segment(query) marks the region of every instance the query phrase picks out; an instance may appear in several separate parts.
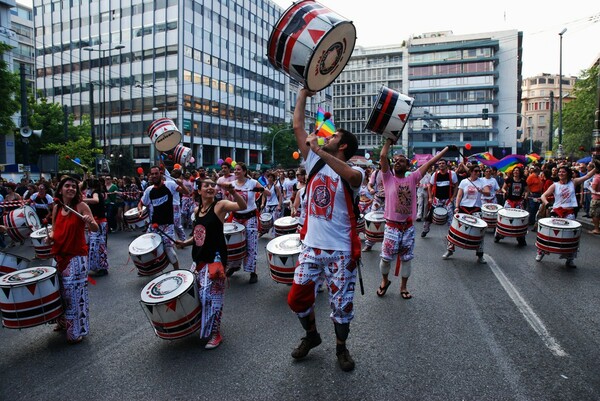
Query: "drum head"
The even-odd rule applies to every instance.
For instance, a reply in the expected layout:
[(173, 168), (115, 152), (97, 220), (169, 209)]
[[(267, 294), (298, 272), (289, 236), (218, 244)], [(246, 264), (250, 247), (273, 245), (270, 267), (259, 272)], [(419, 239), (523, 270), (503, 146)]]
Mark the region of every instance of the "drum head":
[(383, 211), (374, 211), (370, 212), (365, 215), (365, 220), (370, 221), (383, 221), (385, 220)]
[(265, 212), (260, 215), (260, 220), (263, 221), (271, 221), (273, 218), (272, 214), (270, 213)]
[(235, 222), (230, 222), (232, 223), (224, 223), (223, 228), (224, 234), (232, 234), (240, 232), (245, 230), (245, 226), (239, 223)]
[(302, 246), (300, 239), (300, 234), (287, 234), (273, 239), (268, 243), (266, 249), (268, 253), (279, 255), (292, 255), (300, 253)]
[(130, 209), (125, 212), (124, 211), (124, 216), (131, 217), (135, 217), (139, 216), (140, 213), (136, 206), (135, 208)]
[(572, 220), (561, 218), (552, 217), (548, 218), (543, 218), (538, 221), (540, 225), (552, 228), (561, 229), (577, 229), (581, 228), (581, 224), (579, 222)]
[(37, 238), (44, 238), (48, 236), (48, 233), (52, 232), (52, 226), (48, 224), (47, 228), (42, 228), (35, 231), (30, 234), (30, 237)]
[(462, 213), (458, 213), (455, 217), (458, 221), (466, 224), (473, 227), (480, 228), (487, 228), (488, 225), (485, 221), (474, 216)]
[(140, 236), (131, 242), (129, 246), (129, 253), (133, 255), (143, 255), (147, 254), (157, 248), (162, 243), (162, 239), (160, 235), (155, 233), (148, 233)]
[(434, 211), (434, 214), (442, 216), (447, 216), (448, 212), (448, 211), (446, 208), (442, 207), (435, 207), (433, 213)]
[(0, 287), (17, 287), (35, 283), (48, 278), (55, 274), (57, 270), (53, 267), (47, 266), (40, 266), (36, 267), (31, 267), (13, 272), (0, 277)]
[(290, 226), (297, 225), (298, 223), (298, 219), (294, 217), (289, 216), (285, 216), (285, 217), (278, 218), (275, 222), (275, 226), (279, 227), (286, 226)]
[(504, 208), (504, 207), (498, 204), (488, 203), (482, 205), (481, 209), (485, 212), (495, 213)]
[(186, 270), (175, 270), (160, 275), (145, 286), (141, 292), (141, 301), (148, 304), (160, 303), (177, 298), (192, 287), (195, 279), (194, 274)]
[(513, 208), (503, 208), (498, 211), (498, 215), (509, 218), (524, 218), (529, 216), (529, 212), (526, 211), (521, 209)]
[(26, 206), (23, 206), (25, 218), (28, 226), (30, 227), (32, 231), (37, 230), (41, 228), (41, 223), (39, 218), (34, 208), (28, 205), (24, 205)]

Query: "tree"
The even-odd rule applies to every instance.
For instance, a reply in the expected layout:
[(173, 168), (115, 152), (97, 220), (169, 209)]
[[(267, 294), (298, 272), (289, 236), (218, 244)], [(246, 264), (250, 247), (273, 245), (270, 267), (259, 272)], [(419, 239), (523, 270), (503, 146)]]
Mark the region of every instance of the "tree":
[(86, 137), (83, 137), (76, 140), (62, 143), (55, 143), (47, 144), (44, 148), (45, 153), (56, 153), (59, 157), (59, 171), (70, 171), (81, 172), (80, 167), (72, 162), (79, 158), (81, 164), (87, 166), (90, 172), (94, 172), (95, 160), (94, 153), (101, 153), (102, 149), (92, 149), (90, 145), (90, 136)]
[(12, 47), (4, 43), (0, 43), (0, 127), (0, 134), (4, 135), (14, 131), (16, 127), (12, 117), (20, 110), (19, 94), (20, 80), (17, 74), (8, 70), (8, 66), (3, 57), (4, 53), (11, 51)]
[[(571, 101), (563, 105), (563, 136), (562, 140), (563, 150), (565, 154), (576, 155), (581, 155), (580, 147), (583, 146), (586, 152), (582, 152), (588, 154), (592, 144), (592, 133), (594, 126), (594, 116), (597, 105), (598, 65), (587, 70), (583, 70), (581, 76), (575, 84), (574, 89), (572, 94), (575, 98)], [(558, 148), (558, 142), (553, 146), (553, 150)], [(558, 116), (555, 116), (555, 121), (558, 121)]]
[[(269, 132), (263, 135), (263, 148), (268, 161), (275, 160), (275, 165), (280, 165), (286, 167), (298, 166), (300, 160), (293, 159), (293, 153), (298, 150), (296, 140), (293, 131), (292, 126), (288, 124), (280, 124), (269, 127)], [(273, 145), (275, 156), (273, 159), (271, 152), (271, 146)], [(276, 140), (273, 142), (273, 137)]]
[(33, 97), (29, 97), (29, 114), (28, 119), (29, 125), (32, 130), (42, 130), (41, 136), (32, 135), (28, 138), (29, 142), (29, 161), (35, 163), (38, 159), (39, 153), (49, 153), (43, 150), (47, 144), (64, 144), (67, 140), (64, 133), (63, 110), (61, 105), (57, 103), (49, 103), (47, 98), (39, 98), (37, 102)]
[(136, 169), (135, 161), (132, 157), (129, 146), (118, 146), (111, 149), (112, 152), (110, 156), (110, 164), (111, 174), (114, 176), (121, 177), (124, 175), (133, 176), (131, 175), (136, 175), (135, 169)]

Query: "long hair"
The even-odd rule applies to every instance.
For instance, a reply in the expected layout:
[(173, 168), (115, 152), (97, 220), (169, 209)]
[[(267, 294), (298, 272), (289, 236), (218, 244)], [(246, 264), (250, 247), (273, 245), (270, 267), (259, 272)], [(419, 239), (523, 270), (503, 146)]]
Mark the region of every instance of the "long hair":
[(82, 194), (79, 185), (79, 181), (72, 177), (68, 176), (64, 176), (59, 183), (56, 190), (56, 197), (59, 199), (60, 203), (64, 203), (62, 196), (62, 189), (65, 183), (69, 181), (73, 182), (75, 185), (75, 189), (76, 193), (70, 204), (66, 205), (73, 208), (82, 201)]

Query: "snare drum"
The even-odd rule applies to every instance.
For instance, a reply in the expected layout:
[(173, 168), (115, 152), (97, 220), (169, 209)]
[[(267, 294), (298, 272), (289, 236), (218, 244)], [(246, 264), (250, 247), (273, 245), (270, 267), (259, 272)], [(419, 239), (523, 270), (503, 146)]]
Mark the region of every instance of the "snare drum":
[(36, 258), (41, 259), (48, 259), (53, 258), (52, 247), (46, 240), (48, 238), (48, 234), (53, 231), (50, 225), (46, 228), (42, 228), (33, 232), (30, 236), (31, 242), (34, 248)]
[(30, 260), (26, 258), (13, 254), (5, 252), (0, 252), (0, 275), (8, 274), (16, 271), (25, 269), (30, 267)]
[(190, 148), (186, 147), (181, 144), (178, 144), (175, 148), (173, 152), (174, 152), (174, 163), (185, 165), (190, 161), (192, 154), (192, 152)]
[(138, 228), (143, 229), (148, 226), (150, 222), (149, 211), (144, 205), (141, 212), (135, 207), (124, 212), (124, 220), (127, 225), (132, 228)]
[(560, 218), (549, 217), (551, 218), (543, 218), (538, 221), (538, 228), (536, 242), (536, 247), (541, 250), (549, 253), (564, 254), (569, 254), (577, 252), (579, 244), (582, 228), (581, 224), (577, 221)]
[(305, 0), (294, 4), (284, 12), (276, 24), (269, 38), (267, 54), (270, 63), (277, 69), (285, 73), (311, 91), (318, 92), (330, 85), (342, 71), (349, 59), (353, 51), (356, 39), (356, 30), (353, 24), (323, 5), (312, 0)]
[(201, 327), (201, 308), (194, 274), (187, 270), (179, 269), (162, 274), (154, 279), (142, 289), (140, 303), (157, 336), (163, 339), (178, 339), (193, 333)]
[(478, 249), (484, 237), (485, 232), (487, 228), (487, 223), (481, 219), (471, 215), (462, 213), (458, 213), (453, 217), (447, 237), (448, 241), (457, 246), (466, 249)]
[(275, 220), (274, 225), (275, 236), (277, 237), (283, 235), (292, 234), (296, 233), (299, 223), (298, 219), (296, 217), (286, 216)]
[(225, 238), (227, 246), (228, 256), (228, 263), (230, 262), (243, 260), (247, 254), (246, 229), (244, 225), (236, 222), (232, 222), (230, 223), (224, 223), (223, 228)]
[(384, 237), (385, 224), (384, 211), (373, 211), (365, 214), (365, 239), (372, 243), (382, 242)]
[(129, 253), (134, 264), (137, 268), (140, 275), (147, 276), (153, 275), (162, 271), (168, 266), (169, 260), (164, 248), (162, 238), (159, 234), (153, 233), (148, 233), (140, 236), (130, 243), (129, 248)]
[(148, 134), (156, 149), (160, 152), (167, 152), (175, 148), (181, 141), (182, 135), (173, 121), (168, 118), (160, 118), (151, 123), (148, 129)]
[(271, 278), (278, 283), (289, 284), (293, 284), (294, 273), (302, 246), (300, 239), (300, 234), (287, 234), (273, 239), (266, 245), (267, 258), (270, 268)]
[(273, 226), (273, 215), (270, 213), (264, 212), (260, 214), (260, 219), (259, 217), (261, 229), (262, 234), (263, 233), (267, 233)]
[(481, 211), (481, 218), (488, 224), (488, 228), (494, 231), (496, 227), (498, 211), (504, 208), (502, 205), (490, 203), (482, 204)]
[(446, 224), (448, 217), (448, 211), (446, 208), (442, 207), (437, 207), (433, 209), (432, 218), (432, 223), (438, 225), (442, 225)]
[(63, 312), (57, 271), (54, 267), (40, 266), (20, 270), (0, 277), (0, 308), (3, 326), (7, 328), (18, 329), (36, 326), (57, 319)]
[(506, 208), (498, 210), (496, 232), (498, 234), (505, 237), (522, 237), (526, 235), (528, 226), (529, 213), (525, 210), (514, 208)]
[(22, 207), (11, 211), (2, 217), (5, 226), (6, 226), (8, 235), (16, 242), (24, 242), (34, 230), (38, 230), (41, 226), (40, 220), (34, 208), (28, 205)]
[(401, 137), (402, 132), (410, 116), (414, 103), (414, 99), (384, 86), (380, 90), (379, 96), (372, 110), (366, 125), (364, 129), (381, 135), (387, 138), (391, 139), (395, 144)]

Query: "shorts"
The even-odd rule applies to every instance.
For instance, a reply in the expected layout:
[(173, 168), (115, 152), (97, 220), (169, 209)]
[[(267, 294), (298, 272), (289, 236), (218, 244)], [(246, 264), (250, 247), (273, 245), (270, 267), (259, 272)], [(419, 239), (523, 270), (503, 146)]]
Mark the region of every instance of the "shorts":
[(600, 218), (600, 200), (591, 200), (589, 212), (589, 215), (593, 218)]

